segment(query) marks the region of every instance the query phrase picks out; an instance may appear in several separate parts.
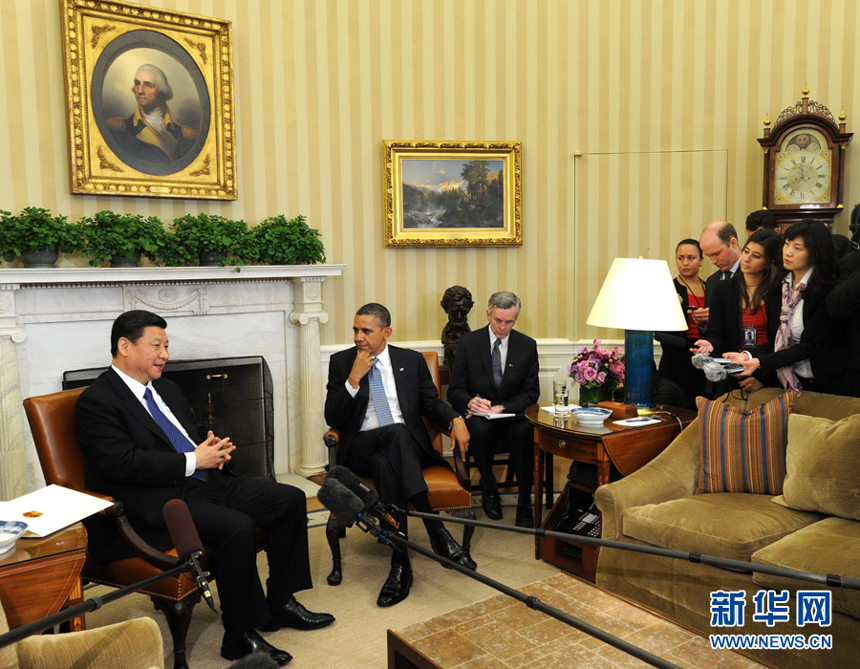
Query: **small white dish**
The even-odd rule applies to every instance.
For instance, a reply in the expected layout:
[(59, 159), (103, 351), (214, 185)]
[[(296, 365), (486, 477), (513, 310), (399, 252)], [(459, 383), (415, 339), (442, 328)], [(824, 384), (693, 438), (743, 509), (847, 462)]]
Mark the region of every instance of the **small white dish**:
[(28, 526), (26, 523), (18, 521), (0, 521), (0, 555), (4, 554), (13, 549), (18, 538), (26, 531)]
[(601, 426), (608, 417), (612, 414), (612, 410), (595, 407), (590, 407), (577, 409), (572, 412), (580, 425), (587, 426)]

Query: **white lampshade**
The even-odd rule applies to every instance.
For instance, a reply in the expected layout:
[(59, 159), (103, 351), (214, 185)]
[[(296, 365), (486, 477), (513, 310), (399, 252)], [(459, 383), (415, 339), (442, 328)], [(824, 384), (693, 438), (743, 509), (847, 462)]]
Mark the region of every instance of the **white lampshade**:
[(588, 325), (626, 330), (653, 331), (686, 331), (688, 326), (666, 261), (649, 259), (617, 258), (613, 263), (596, 299), (587, 320)]

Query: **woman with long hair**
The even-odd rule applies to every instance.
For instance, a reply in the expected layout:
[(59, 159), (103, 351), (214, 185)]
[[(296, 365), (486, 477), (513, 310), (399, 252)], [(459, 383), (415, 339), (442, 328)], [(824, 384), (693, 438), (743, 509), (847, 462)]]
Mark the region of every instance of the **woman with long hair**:
[(704, 394), (705, 380), (701, 372), (690, 364), (689, 346), (700, 337), (697, 324), (692, 317), (692, 312), (704, 307), (704, 283), (698, 275), (703, 263), (703, 254), (698, 242), (694, 239), (684, 239), (676, 245), (675, 258), (678, 275), (674, 280), (675, 289), (687, 320), (688, 327), (686, 331), (670, 332), (655, 332), (655, 338), (661, 345), (662, 352), (653, 390), (654, 399), (656, 403), (695, 409), (695, 396)]
[[(718, 283), (712, 296), (709, 325), (706, 337), (695, 342), (692, 351), (696, 353), (710, 353), (721, 355), (726, 351), (750, 351), (753, 356), (765, 351), (765, 346), (774, 340), (778, 329), (781, 304), (782, 250), (783, 240), (780, 234), (772, 230), (759, 229), (748, 238), (742, 249), (739, 270), (731, 280)], [(740, 380), (740, 388), (751, 393), (766, 385), (777, 385), (776, 375), (768, 377), (758, 371), (754, 375)]]
[(821, 392), (838, 392), (841, 381), (841, 370), (844, 359), (842, 346), (833, 322), (827, 313), (826, 300), (836, 281), (836, 261), (830, 230), (822, 223), (807, 218), (791, 225), (785, 232), (782, 256), (785, 273), (782, 284), (780, 322), (775, 339), (759, 351), (725, 353), (724, 356), (745, 367), (738, 377), (748, 377), (760, 368), (765, 375), (775, 371), (783, 388)]

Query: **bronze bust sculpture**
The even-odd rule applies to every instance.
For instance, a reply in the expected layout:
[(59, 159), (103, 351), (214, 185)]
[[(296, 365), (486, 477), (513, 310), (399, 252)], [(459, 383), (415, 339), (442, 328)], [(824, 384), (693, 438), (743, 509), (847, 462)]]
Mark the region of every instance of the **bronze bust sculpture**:
[(444, 293), (440, 304), (448, 316), (448, 322), (443, 329), (441, 335), (441, 341), (444, 347), (444, 359), (448, 370), (452, 369), (458, 341), (461, 336), (471, 331), (467, 321), (468, 314), (474, 304), (470, 291), (462, 286), (455, 285), (448, 288)]

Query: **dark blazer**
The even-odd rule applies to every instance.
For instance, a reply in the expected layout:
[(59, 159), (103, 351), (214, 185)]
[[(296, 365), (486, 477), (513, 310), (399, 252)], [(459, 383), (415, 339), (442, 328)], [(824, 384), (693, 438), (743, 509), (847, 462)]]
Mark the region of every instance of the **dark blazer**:
[[(406, 425), (413, 439), (429, 454), (436, 454), (422, 417), (446, 429), (458, 414), (441, 400), (422, 354), (412, 350), (388, 345), (400, 407)], [(333, 355), (330, 360), (325, 407), (325, 418), (329, 426), (342, 430), (337, 461), (344, 462), (352, 440), (359, 431), (368, 406), (370, 394), (368, 374), (361, 379), (358, 392), (353, 399), (345, 386), (357, 354), (357, 349), (353, 347)], [(444, 462), (440, 454), (439, 459)]]
[[(662, 402), (687, 404), (685, 408), (695, 408), (695, 398), (705, 394), (705, 377), (702, 371), (693, 367), (691, 347), (695, 340), (687, 340), (686, 331), (656, 331), (653, 338), (661, 344), (661, 356), (655, 383), (655, 391), (663, 386), (665, 379), (683, 390), (683, 396), (677, 395), (667, 396), (662, 392), (658, 393)], [(688, 288), (675, 277), (673, 283), (680, 300), (682, 310), (686, 316), (689, 304)]]
[(766, 374), (775, 372), (779, 368), (809, 359), (817, 392), (841, 394), (846, 351), (843, 337), (839, 336), (834, 322), (827, 312), (827, 302), (828, 292), (817, 296), (802, 297), (804, 329), (800, 341), (785, 350), (773, 351), (773, 340), (764, 346), (761, 351), (753, 352), (754, 356), (759, 358), (762, 371)]
[[(833, 289), (827, 299), (827, 311), (832, 320), (840, 324), (841, 338), (847, 342), (847, 351), (846, 366), (856, 376), (860, 367), (860, 250), (854, 250), (845, 255), (839, 262), (839, 277), (840, 281)], [(854, 383), (856, 388), (860, 383)]]
[(504, 375), (501, 387), (496, 389), (493, 377), (491, 357), (491, 334), (488, 326), (462, 336), (458, 343), (458, 349), (450, 379), (447, 398), (454, 410), (461, 414), (467, 414), (467, 403), (477, 395), (489, 400), (494, 405), (504, 404), (505, 412), (522, 413), (530, 406), (537, 403), (540, 395), (538, 354), (535, 340), (515, 330), (510, 331)]
[[(738, 273), (730, 281), (720, 281), (713, 293), (709, 316), (709, 327), (706, 339), (714, 346), (713, 356), (718, 357), (724, 353), (740, 350), (742, 332), (741, 309), (741, 299)], [(773, 345), (780, 322), (781, 302), (781, 284), (777, 284), (765, 299), (765, 309), (767, 317), (767, 343), (750, 349), (750, 353), (754, 358), (763, 353), (773, 351)], [(779, 387), (779, 381), (774, 370), (767, 371), (760, 368), (752, 375), (764, 385), (770, 387)]]
[[(725, 352), (738, 351), (740, 346), (742, 333), (741, 312), (741, 301), (739, 281), (737, 275), (729, 281), (723, 281), (715, 288), (711, 304), (710, 323), (707, 339), (714, 347), (714, 356), (718, 356)], [(765, 309), (767, 316), (767, 333), (769, 342), (773, 342), (779, 326), (781, 306), (781, 284), (777, 284), (765, 300)], [(753, 356), (757, 355), (758, 347), (750, 351)], [(762, 353), (767, 349), (762, 348)]]
[[(85, 481), (87, 489), (110, 496), (123, 503), (130, 522), (139, 535), (157, 548), (164, 549), (173, 546), (162, 516), (163, 505), (169, 500), (184, 497), (186, 456), (176, 452), (165, 434), (115, 371), (110, 369), (101, 375), (80, 395), (75, 408), (76, 436), (85, 457)], [(118, 536), (106, 519), (90, 518), (85, 523), (90, 538), (89, 545), (95, 558), (101, 562), (128, 557), (134, 554)], [(166, 379), (158, 379), (153, 385), (195, 443), (200, 443), (203, 439), (182, 393), (175, 383)], [(224, 476), (220, 470), (212, 469), (210, 476)]]

